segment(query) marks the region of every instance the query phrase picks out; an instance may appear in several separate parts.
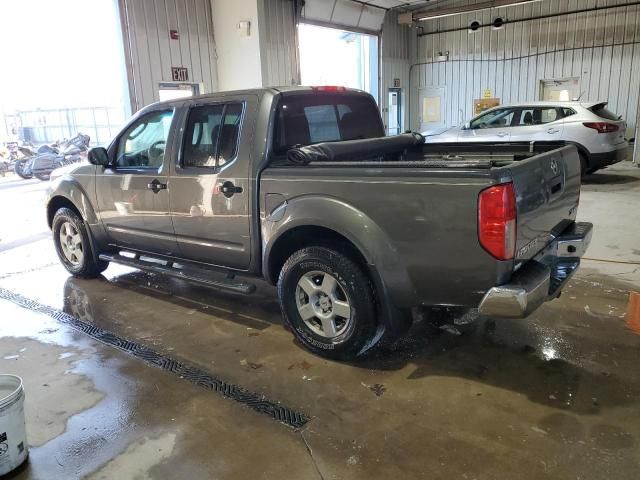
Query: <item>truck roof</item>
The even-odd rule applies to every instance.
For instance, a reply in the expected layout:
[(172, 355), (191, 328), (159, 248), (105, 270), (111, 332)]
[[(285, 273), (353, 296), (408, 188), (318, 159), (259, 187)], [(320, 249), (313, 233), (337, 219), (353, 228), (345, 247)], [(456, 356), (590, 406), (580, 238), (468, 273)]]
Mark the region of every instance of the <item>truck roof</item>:
[(187, 100), (191, 101), (206, 100), (213, 100), (217, 98), (229, 96), (256, 95), (261, 97), (268, 93), (275, 95), (279, 94), (304, 93), (345, 93), (361, 95), (369, 95), (368, 93), (361, 90), (346, 87), (322, 86), (275, 86), (268, 87), (216, 92), (195, 96), (168, 100), (151, 104), (148, 106), (174, 106)]

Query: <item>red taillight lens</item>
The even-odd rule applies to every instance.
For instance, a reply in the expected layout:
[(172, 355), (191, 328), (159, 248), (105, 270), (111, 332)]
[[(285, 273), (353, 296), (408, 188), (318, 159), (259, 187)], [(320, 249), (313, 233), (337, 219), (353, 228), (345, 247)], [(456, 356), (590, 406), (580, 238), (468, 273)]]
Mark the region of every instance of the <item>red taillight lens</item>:
[(345, 92), (346, 88), (342, 86), (316, 86), (311, 88), (315, 91), (328, 92), (336, 93), (334, 92)]
[(478, 205), (478, 234), (480, 243), (491, 255), (500, 260), (512, 259), (515, 255), (516, 237), (516, 200), (514, 188), (512, 183), (506, 183), (487, 188), (480, 193)]
[(584, 126), (598, 131), (598, 133), (610, 133), (615, 132), (619, 130), (619, 126), (618, 125), (605, 122), (587, 122), (583, 124)]

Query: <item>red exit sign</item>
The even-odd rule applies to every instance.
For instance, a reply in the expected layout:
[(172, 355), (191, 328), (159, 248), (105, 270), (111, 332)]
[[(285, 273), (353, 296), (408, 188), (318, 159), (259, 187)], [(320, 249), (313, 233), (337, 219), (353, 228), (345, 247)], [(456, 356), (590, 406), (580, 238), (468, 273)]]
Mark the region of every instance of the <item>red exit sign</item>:
[(188, 71), (188, 69), (184, 67), (171, 67), (172, 76), (172, 80), (178, 82), (185, 82), (189, 80)]

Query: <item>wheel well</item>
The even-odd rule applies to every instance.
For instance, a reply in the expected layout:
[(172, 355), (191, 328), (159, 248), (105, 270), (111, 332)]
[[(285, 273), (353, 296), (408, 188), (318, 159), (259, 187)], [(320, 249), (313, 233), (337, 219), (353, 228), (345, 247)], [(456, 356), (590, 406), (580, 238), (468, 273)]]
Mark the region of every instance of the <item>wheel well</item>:
[(348, 239), (342, 235), (330, 229), (316, 226), (300, 226), (292, 229), (284, 233), (281, 237), (277, 239), (271, 250), (268, 261), (268, 280), (273, 284), (277, 283), (280, 272), (287, 259), (296, 251), (309, 246), (327, 246), (347, 255), (361, 266), (367, 275), (370, 275), (367, 260), (358, 248)]
[(81, 218), (83, 218), (82, 214), (70, 200), (64, 197), (60, 196), (56, 196), (50, 200), (47, 206), (47, 220), (49, 228), (53, 227), (52, 226), (53, 219), (57, 211), (61, 208), (68, 208), (73, 211)]

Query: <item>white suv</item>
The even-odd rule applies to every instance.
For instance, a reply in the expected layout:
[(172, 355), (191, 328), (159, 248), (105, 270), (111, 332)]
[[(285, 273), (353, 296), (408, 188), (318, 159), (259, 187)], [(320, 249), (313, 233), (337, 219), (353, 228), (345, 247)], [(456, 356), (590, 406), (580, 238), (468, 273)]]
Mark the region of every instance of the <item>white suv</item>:
[(580, 154), (583, 173), (591, 173), (599, 169), (626, 159), (628, 143), (625, 139), (626, 123), (618, 116), (606, 109), (607, 102), (530, 102), (532, 103), (495, 107), (477, 116), (463, 126), (455, 127), (438, 134), (425, 133), (426, 142), (440, 143), (453, 142), (487, 142), (491, 143), (545, 141), (563, 141), (577, 145)]

